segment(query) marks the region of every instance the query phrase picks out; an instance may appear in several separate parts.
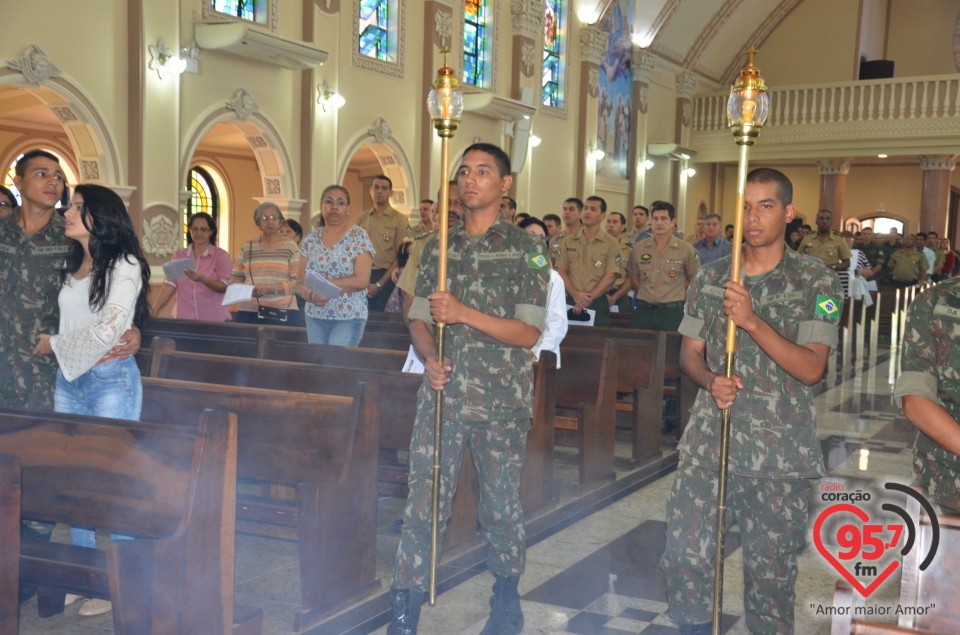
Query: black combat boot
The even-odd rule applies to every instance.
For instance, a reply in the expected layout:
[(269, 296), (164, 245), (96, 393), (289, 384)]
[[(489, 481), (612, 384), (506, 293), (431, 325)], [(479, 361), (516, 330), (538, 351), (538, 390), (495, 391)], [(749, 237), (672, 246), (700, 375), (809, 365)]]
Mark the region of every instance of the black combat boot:
[(505, 577), (498, 576), (493, 586), (493, 594), (490, 600), (491, 614), (485, 626), (480, 635), (519, 635), (523, 629), (524, 621), (518, 590), (519, 576)]
[(393, 609), (393, 620), (388, 624), (387, 635), (416, 635), (421, 607), (426, 598), (426, 593), (419, 590), (391, 589), (390, 593)]
[(679, 625), (679, 628), (681, 635), (712, 635), (713, 625), (712, 621), (707, 623), (699, 624), (691, 624)]

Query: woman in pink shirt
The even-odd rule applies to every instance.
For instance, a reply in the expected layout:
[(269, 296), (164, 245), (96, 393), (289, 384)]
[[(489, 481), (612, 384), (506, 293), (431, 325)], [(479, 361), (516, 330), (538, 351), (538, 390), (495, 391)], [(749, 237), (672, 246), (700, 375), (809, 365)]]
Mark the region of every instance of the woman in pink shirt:
[(186, 277), (164, 282), (152, 311), (156, 316), (176, 292), (177, 301), (174, 316), (179, 319), (218, 321), (227, 321), (230, 317), (229, 310), (221, 304), (232, 267), (231, 258), (226, 251), (216, 246), (217, 226), (213, 218), (207, 213), (192, 214), (189, 220), (188, 246), (176, 252), (173, 259), (192, 258), (198, 265), (186, 271)]

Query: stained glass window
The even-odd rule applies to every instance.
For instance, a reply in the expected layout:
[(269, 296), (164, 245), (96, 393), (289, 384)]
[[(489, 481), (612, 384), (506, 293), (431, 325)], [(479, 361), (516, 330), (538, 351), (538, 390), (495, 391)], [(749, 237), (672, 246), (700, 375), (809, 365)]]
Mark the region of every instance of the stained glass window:
[(203, 212), (210, 214), (215, 221), (219, 221), (219, 195), (210, 174), (201, 167), (195, 167), (190, 170), (189, 177), (189, 188), (190, 196), (183, 211), (182, 223), (181, 246), (187, 246), (188, 220), (192, 214)]
[(250, 21), (256, 21), (256, 13), (255, 0), (211, 0), (212, 7), (215, 11)]
[(480, 87), (486, 87), (488, 83), (489, 65), (488, 61), (489, 9), (487, 0), (466, 0), (463, 41), (464, 51), (463, 82)]
[(359, 47), (361, 54), (382, 61), (391, 61), (389, 32), (390, 6), (389, 0), (361, 0), (359, 11)]
[(563, 14), (564, 10), (563, 0), (546, 0), (544, 36), (542, 88), (542, 101), (543, 105), (559, 108), (563, 106), (563, 63), (562, 59), (564, 34)]

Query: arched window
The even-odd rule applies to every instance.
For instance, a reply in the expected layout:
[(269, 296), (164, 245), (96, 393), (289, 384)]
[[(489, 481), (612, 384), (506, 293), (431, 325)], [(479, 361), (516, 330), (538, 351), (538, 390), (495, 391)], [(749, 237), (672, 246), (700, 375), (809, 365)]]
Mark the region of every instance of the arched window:
[[(24, 155), (21, 153), (11, 162), (2, 182), (16, 197), (18, 206), (22, 204), (20, 193), (14, 184), (16, 162)], [(68, 188), (74, 187), (77, 183), (77, 178), (70, 165), (61, 154), (48, 148), (41, 148), (44, 150), (56, 156), (64, 173)], [(64, 199), (57, 203), (56, 208), (64, 207), (69, 204), (69, 193), (66, 188), (64, 194)]]
[(490, 81), (490, 53), (492, 24), (488, 0), (466, 0), (463, 31), (463, 46), (464, 54), (462, 79), (465, 83), (488, 89)]
[(564, 107), (564, 88), (563, 84), (565, 71), (564, 55), (565, 51), (565, 8), (563, 0), (546, 0), (545, 15), (542, 82), (542, 105), (559, 109)]
[(183, 211), (182, 224), (181, 246), (186, 246), (188, 227), (187, 223), (191, 215), (202, 212), (209, 213), (219, 224), (220, 206), (220, 197), (213, 178), (209, 172), (201, 167), (195, 167), (190, 170), (188, 187), (190, 196)]
[(896, 218), (884, 216), (875, 216), (861, 219), (861, 227), (872, 227), (875, 235), (885, 235), (889, 234), (890, 230), (894, 229), (902, 236), (904, 232), (904, 222)]

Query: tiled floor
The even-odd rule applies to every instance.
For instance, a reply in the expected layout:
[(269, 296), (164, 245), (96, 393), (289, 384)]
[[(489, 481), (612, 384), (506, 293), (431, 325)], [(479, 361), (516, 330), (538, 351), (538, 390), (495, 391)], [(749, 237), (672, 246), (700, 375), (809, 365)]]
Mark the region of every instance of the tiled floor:
[[(571, 503), (568, 518), (554, 518), (532, 533), (527, 569), (520, 586), (526, 620), (525, 633), (571, 633), (583, 635), (656, 634), (677, 633), (676, 626), (667, 615), (664, 588), (657, 564), (665, 541), (665, 499), (673, 478), (672, 472), (641, 486), (630, 484), (645, 482), (629, 466), (626, 443), (618, 444), (618, 483), (589, 503), (574, 507), (575, 462), (568, 454), (558, 457), (557, 472), (563, 494), (561, 505)], [(847, 490), (881, 488), (885, 481), (909, 482), (911, 428), (899, 414), (892, 400), (888, 356), (880, 355), (880, 362), (860, 371), (833, 372), (818, 386), (817, 421), (830, 474), (825, 482), (844, 484)], [(265, 608), (264, 634), (292, 633), (292, 614), (299, 593), (295, 544), (286, 540), (239, 536), (236, 574), (238, 602)], [(436, 606), (423, 608), (420, 630), (421, 635), (476, 634), (482, 629), (487, 613), (492, 576), (468, 558), (452, 570), (458, 583), (443, 585)], [(828, 634), (829, 618), (821, 610), (832, 605), (833, 585), (840, 578), (811, 545), (801, 553), (796, 605), (797, 634)], [(742, 601), (742, 561), (735, 525), (727, 540), (723, 632), (746, 633)], [(23, 605), (21, 633), (110, 633), (110, 617), (79, 618), (72, 606), (62, 615), (43, 620), (37, 619), (35, 600)], [(402, 500), (383, 498), (379, 507), (378, 573), (385, 590), (397, 545), (393, 524), (400, 515)], [(313, 633), (385, 633), (386, 599), (381, 596), (353, 611), (364, 623), (347, 630), (344, 620), (315, 629)], [(870, 601), (894, 603), (897, 581), (891, 577)], [(664, 446), (667, 467), (676, 457), (671, 447)], [(818, 501), (811, 508), (811, 521), (823, 503)]]

